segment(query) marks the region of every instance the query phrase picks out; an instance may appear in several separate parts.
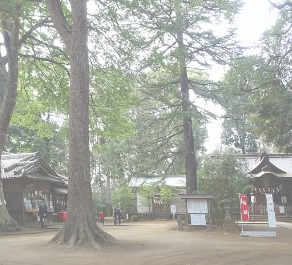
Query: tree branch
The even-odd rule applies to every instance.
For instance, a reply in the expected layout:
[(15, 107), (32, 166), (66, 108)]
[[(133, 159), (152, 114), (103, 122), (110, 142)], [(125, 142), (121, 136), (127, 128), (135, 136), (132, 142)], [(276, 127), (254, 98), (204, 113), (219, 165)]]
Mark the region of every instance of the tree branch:
[(48, 21), (49, 16), (44, 20), (40, 21), (32, 27), (20, 38), (19, 43), (19, 47), (24, 43), (27, 38), (31, 37), (32, 32), (36, 29), (43, 26), (45, 23), (49, 21), (49, 19)]
[(290, 1), (288, 1), (281, 5), (277, 5), (272, 2), (269, 0), (268, 0), (271, 5), (276, 8), (280, 10), (284, 8), (285, 6), (289, 6), (292, 7), (292, 2)]
[(52, 59), (39, 57), (32, 55), (27, 55), (19, 53), (19, 56), (27, 59), (27, 58), (31, 59), (35, 59), (39, 61), (45, 61), (50, 62), (54, 64), (59, 65), (61, 67), (67, 72), (68, 76), (70, 76), (70, 71), (64, 66), (65, 65)]
[(58, 33), (61, 37), (67, 48), (69, 48), (71, 44), (71, 35), (72, 31), (65, 17), (63, 10), (62, 5), (60, 0), (46, 0), (47, 4), (54, 26)]

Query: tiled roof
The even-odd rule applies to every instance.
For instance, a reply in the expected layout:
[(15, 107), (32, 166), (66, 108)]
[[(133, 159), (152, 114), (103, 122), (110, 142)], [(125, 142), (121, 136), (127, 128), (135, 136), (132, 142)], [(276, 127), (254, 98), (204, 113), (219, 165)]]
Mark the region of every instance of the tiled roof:
[(186, 186), (186, 178), (185, 176), (177, 175), (170, 175), (165, 177), (159, 176), (155, 176), (143, 177), (145, 176), (136, 177), (132, 178), (129, 185), (131, 187), (139, 187), (146, 184), (147, 185), (157, 183), (157, 184), (162, 182), (164, 181), (167, 186), (170, 186), (178, 188), (185, 188)]
[(41, 154), (38, 152), (33, 153), (17, 154), (11, 154), (3, 153), (1, 157), (1, 173), (2, 179), (12, 179), (24, 177), (38, 180), (42, 180), (51, 182), (55, 182), (65, 184), (66, 178), (58, 174), (41, 158)]

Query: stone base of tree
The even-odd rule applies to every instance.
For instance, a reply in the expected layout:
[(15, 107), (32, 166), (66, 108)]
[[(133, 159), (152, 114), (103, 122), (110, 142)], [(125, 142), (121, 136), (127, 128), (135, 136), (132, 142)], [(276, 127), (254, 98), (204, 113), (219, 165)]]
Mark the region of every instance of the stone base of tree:
[(56, 243), (60, 245), (68, 245), (68, 247), (73, 247), (83, 245), (90, 245), (90, 244), (96, 248), (100, 249), (102, 243), (109, 243), (114, 244), (118, 242), (109, 234), (105, 232), (100, 228), (97, 225), (93, 218), (82, 218), (82, 220), (77, 220), (71, 223), (69, 220), (66, 220), (63, 227), (56, 236), (52, 238), (51, 242)]

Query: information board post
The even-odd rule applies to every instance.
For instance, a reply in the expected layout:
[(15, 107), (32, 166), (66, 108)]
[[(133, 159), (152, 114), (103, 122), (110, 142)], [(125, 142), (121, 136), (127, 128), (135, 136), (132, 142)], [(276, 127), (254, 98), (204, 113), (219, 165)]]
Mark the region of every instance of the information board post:
[[(208, 201), (209, 199), (213, 199), (213, 195), (209, 194), (179, 194), (180, 198), (185, 200), (186, 206), (185, 225), (197, 225), (201, 226), (202, 225), (206, 226), (207, 225), (206, 220), (206, 214), (207, 216), (209, 212), (208, 210), (209, 206), (208, 205)], [(190, 219), (190, 224), (189, 221), (189, 217)], [(209, 224), (210, 226), (210, 221)]]

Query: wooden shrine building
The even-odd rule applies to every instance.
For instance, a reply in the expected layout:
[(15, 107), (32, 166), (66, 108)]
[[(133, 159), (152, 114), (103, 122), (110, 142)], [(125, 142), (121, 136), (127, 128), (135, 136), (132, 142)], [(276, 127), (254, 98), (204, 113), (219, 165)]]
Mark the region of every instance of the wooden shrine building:
[(66, 204), (68, 193), (67, 178), (58, 174), (43, 160), (39, 152), (33, 153), (15, 154), (7, 153), (3, 153), (1, 157), (1, 173), (3, 185), (5, 202), (10, 215), (17, 221), (21, 223), (31, 222), (31, 221), (36, 219), (36, 214), (39, 204), (42, 203), (47, 206), (51, 219), (53, 213), (66, 209)]
[(251, 192), (251, 202), (255, 205), (266, 205), (265, 194), (269, 193), (273, 194), (274, 205), (292, 206), (292, 161), (291, 157), (287, 158), (283, 158), (277, 154), (269, 154), (263, 153), (256, 159), (255, 163), (251, 168), (248, 173), (251, 177), (250, 183), (254, 186)]

